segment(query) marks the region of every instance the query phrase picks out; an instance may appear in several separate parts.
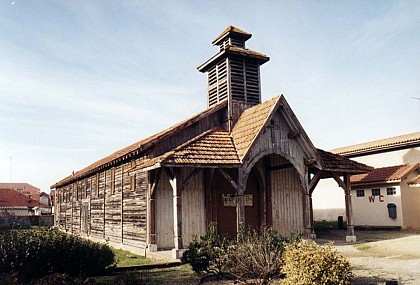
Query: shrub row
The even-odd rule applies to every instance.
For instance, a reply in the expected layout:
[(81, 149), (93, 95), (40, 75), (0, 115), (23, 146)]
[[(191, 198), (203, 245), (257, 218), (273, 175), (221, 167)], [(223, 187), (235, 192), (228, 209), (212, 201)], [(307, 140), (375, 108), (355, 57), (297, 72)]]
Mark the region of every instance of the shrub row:
[(301, 240), (299, 234), (292, 234), (290, 238), (281, 237), (273, 228), (265, 228), (260, 231), (249, 229), (242, 231), (236, 242), (223, 236), (217, 235), (215, 224), (211, 224), (206, 234), (199, 238), (195, 238), (183, 255), (182, 261), (191, 265), (194, 272), (203, 278), (213, 275), (221, 277), (233, 277), (240, 281), (252, 280), (253, 284), (267, 284), (276, 278), (283, 278), (283, 284), (350, 284), (352, 275), (348, 261), (341, 255), (332, 249), (331, 245), (321, 246), (312, 241)]
[(72, 276), (86, 276), (98, 274), (107, 268), (115, 264), (114, 254), (110, 248), (106, 245), (97, 243), (75, 236), (64, 233), (56, 229), (28, 229), (26, 230), (13, 230), (0, 233), (0, 274), (16, 274), (25, 279), (38, 278), (53, 273), (66, 273)]

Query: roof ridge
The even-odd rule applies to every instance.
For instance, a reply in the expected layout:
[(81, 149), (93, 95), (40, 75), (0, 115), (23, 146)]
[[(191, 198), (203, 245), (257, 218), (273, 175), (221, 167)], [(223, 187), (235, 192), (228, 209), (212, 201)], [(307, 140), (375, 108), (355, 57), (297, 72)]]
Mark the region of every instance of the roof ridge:
[(122, 148), (103, 158), (98, 160), (91, 164), (77, 171), (73, 174), (68, 176), (52, 185), (51, 188), (54, 188), (63, 183), (67, 183), (67, 182), (82, 176), (111, 162), (129, 154), (138, 151), (142, 151), (153, 145), (154, 142), (163, 138), (169, 135), (174, 131), (179, 128), (183, 129), (183, 128), (187, 127), (193, 123), (201, 116), (209, 115), (216, 112), (222, 108), (226, 105), (228, 101), (224, 100), (186, 119), (179, 122), (164, 130), (150, 136), (149, 136), (126, 147)]
[(360, 143), (348, 146), (332, 149), (331, 152), (338, 154), (348, 154), (357, 152), (365, 150), (369, 150), (381, 148), (394, 145), (397, 145), (410, 142), (420, 141), (420, 132), (415, 132), (391, 137)]

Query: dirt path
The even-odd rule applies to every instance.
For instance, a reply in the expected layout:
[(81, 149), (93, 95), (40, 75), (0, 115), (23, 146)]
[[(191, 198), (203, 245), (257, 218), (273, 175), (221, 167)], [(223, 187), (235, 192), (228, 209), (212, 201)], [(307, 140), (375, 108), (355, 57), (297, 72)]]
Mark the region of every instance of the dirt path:
[(351, 244), (343, 243), (342, 234), (333, 233), (329, 236), (322, 236), (322, 239), (318, 239), (318, 242), (323, 243), (329, 241), (334, 241), (335, 247), (339, 252), (348, 257), (353, 268), (352, 272), (356, 276), (352, 284), (385, 284), (386, 281), (396, 281), (400, 284), (420, 284), (420, 234), (417, 232), (404, 232), (398, 231), (394, 232), (386, 231), (363, 231), (358, 234), (359, 243)]

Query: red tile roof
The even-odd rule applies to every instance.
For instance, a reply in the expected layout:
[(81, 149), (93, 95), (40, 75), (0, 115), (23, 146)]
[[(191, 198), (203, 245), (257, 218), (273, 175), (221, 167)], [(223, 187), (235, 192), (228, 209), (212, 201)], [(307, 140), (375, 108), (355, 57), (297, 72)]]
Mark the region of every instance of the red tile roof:
[(363, 143), (331, 150), (332, 153), (348, 156), (384, 150), (414, 145), (420, 145), (420, 132), (412, 133), (394, 137)]
[(0, 189), (0, 207), (10, 207), (21, 206), (30, 207), (43, 206), (47, 206), (47, 205), (40, 202), (21, 193), (15, 190), (11, 189)]
[(351, 177), (351, 184), (359, 184), (377, 182), (397, 182), (401, 181), (401, 179), (405, 178), (408, 174), (415, 170), (419, 167), (419, 163), (413, 163), (407, 164), (387, 167), (377, 168), (372, 171), (368, 173), (364, 174), (355, 175)]
[(420, 186), (420, 174), (419, 174), (407, 183), (408, 185), (416, 187)]

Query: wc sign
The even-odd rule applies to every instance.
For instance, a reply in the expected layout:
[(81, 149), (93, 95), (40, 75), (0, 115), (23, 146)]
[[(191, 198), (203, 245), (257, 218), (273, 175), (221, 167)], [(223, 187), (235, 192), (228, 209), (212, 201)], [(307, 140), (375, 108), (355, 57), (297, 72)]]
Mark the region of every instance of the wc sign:
[(382, 195), (378, 195), (380, 196), (368, 196), (369, 201), (370, 203), (374, 203), (375, 201), (375, 197), (378, 197), (378, 201), (380, 202), (384, 202), (384, 196)]

